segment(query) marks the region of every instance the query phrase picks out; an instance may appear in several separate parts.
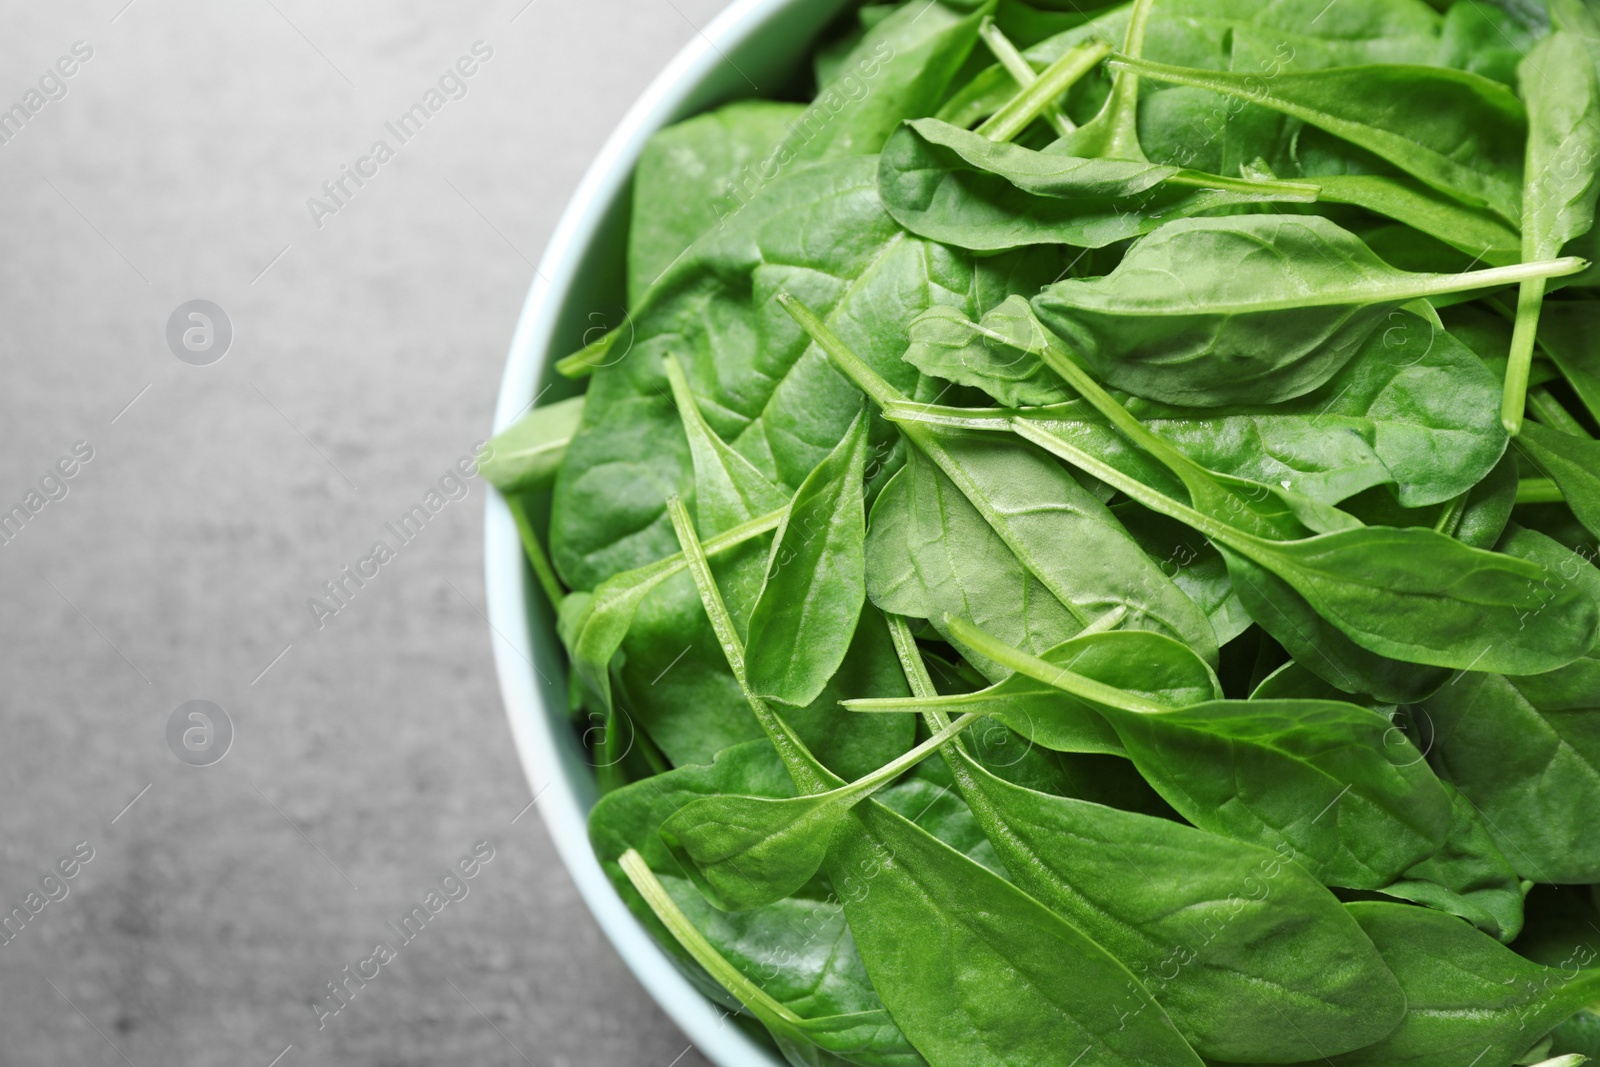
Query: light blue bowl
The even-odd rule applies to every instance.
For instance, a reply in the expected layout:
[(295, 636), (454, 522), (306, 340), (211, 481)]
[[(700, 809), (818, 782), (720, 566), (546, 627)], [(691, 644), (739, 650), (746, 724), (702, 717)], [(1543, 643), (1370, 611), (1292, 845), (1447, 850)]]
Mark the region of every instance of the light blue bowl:
[[(632, 172), (647, 139), (661, 127), (752, 91), (747, 76), (763, 87), (780, 85), (807, 55), (809, 41), (849, 0), (737, 0), (679, 53), (629, 112), (588, 171), (554, 231), (528, 295), (513, 338), (497, 404), (494, 430), (505, 429), (553, 377), (553, 362), (579, 348), (591, 314), (620, 306)], [(591, 912), (633, 973), (702, 1054), (722, 1067), (781, 1066), (781, 1061), (724, 1017), (724, 1011), (700, 994), (624, 905), (600, 867), (587, 838), (586, 818), (597, 797), (594, 769), (566, 713), (565, 662), (548, 604), (525, 564), (516, 526), (503, 500), (491, 492), (486, 514), (485, 565), (489, 620), (499, 682), (518, 753), (554, 844)]]

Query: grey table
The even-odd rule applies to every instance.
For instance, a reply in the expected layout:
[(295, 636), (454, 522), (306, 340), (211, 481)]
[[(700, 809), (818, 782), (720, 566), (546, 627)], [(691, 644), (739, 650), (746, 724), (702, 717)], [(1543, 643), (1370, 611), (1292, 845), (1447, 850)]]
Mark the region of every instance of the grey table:
[[(622, 113), (721, 0), (458, 0), (454, 3), (284, 0), (3, 0), (0, 73), (0, 113), (0, 374), (0, 510), (23, 505), (0, 550), (0, 914), (21, 908), (0, 940), (0, 1065), (617, 1064), (689, 1067), (704, 1062), (635, 983), (592, 923), (533, 813), (492, 678), (480, 574), (483, 485), (475, 479), (331, 615), (307, 604), (390, 535), (384, 526), (421, 501), (486, 431), (503, 358), (536, 258), (580, 175)], [(494, 854), (407, 943), (390, 930), (481, 840)], [(224, 724), (181, 716), (174, 750), (167, 733), (176, 708), (199, 699), (223, 708), (234, 732), (225, 759), (200, 767), (221, 742)], [(168, 319), (191, 300), (211, 300), (223, 318), (179, 319), (175, 356)], [(399, 138), (387, 128), (420, 102), (425, 112)], [(370, 964), (376, 942), (400, 946), (393, 961)]]

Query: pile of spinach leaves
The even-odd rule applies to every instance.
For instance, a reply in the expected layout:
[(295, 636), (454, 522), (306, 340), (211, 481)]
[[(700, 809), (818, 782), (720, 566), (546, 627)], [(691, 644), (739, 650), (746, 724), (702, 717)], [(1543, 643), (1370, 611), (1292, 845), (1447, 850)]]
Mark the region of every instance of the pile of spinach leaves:
[(568, 398), (533, 410), (489, 444), (481, 468), (506, 497), (570, 657), (568, 705), (603, 792), (589, 819), (592, 844), (619, 893), (706, 994), (764, 1031), (790, 1064), (1439, 1067), (1571, 1065), (1600, 1054), (1600, 273), (1600, 4), (1595, 0), (911, 0), (855, 7), (820, 40), (796, 99), (735, 102), (657, 133), (635, 172), (622, 324), (586, 335), (558, 365)]

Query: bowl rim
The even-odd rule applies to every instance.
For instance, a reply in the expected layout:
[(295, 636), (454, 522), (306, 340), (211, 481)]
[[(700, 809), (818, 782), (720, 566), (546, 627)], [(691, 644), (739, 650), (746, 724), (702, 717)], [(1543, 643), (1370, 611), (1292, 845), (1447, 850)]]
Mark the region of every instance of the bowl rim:
[[(565, 695), (547, 680), (535, 685), (533, 641), (528, 619), (529, 603), (543, 595), (530, 579), (514, 518), (499, 492), (487, 492), (484, 541), (487, 618), (498, 681), (517, 752), (541, 816), (558, 854), (596, 921), (638, 981), (702, 1054), (723, 1067), (781, 1064), (769, 1048), (728, 1020), (730, 1013), (703, 996), (628, 909), (601, 868), (587, 836), (587, 812), (561, 759), (553, 722), (568, 718), (551, 710)], [(576, 273), (606, 214), (629, 181), (647, 140), (659, 129), (685, 115), (690, 99), (727, 55), (798, 0), (735, 0), (691, 39), (630, 108), (589, 167), (555, 227), (526, 296), (511, 343), (495, 409), (493, 431), (498, 434), (523, 413), (553, 358), (551, 346), (563, 307), (572, 295)]]

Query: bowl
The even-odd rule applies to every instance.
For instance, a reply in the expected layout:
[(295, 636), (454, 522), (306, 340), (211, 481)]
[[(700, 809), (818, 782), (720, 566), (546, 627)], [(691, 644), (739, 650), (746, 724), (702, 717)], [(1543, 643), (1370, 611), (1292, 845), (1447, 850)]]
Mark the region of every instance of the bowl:
[[(652, 83), (605, 144), (565, 210), (544, 253), (513, 336), (497, 403), (493, 430), (498, 433), (523, 413), (536, 395), (556, 381), (553, 362), (579, 348), (593, 318), (623, 305), (623, 276), (632, 174), (647, 139), (660, 128), (725, 102), (752, 94), (751, 83), (778, 85), (810, 54), (809, 42), (850, 0), (738, 0), (703, 29)], [(767, 1046), (728, 1019), (726, 1012), (703, 996), (628, 910), (601, 869), (588, 840), (586, 822), (598, 792), (590, 758), (566, 711), (565, 656), (555, 632), (553, 613), (527, 567), (515, 523), (503, 500), (491, 491), (485, 516), (485, 574), (490, 632), (499, 684), (519, 757), (554, 845), (595, 919), (635, 976), (702, 1054), (723, 1067), (783, 1064)]]

